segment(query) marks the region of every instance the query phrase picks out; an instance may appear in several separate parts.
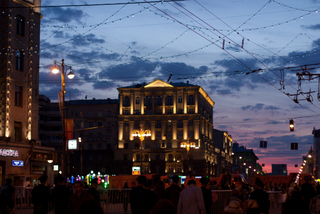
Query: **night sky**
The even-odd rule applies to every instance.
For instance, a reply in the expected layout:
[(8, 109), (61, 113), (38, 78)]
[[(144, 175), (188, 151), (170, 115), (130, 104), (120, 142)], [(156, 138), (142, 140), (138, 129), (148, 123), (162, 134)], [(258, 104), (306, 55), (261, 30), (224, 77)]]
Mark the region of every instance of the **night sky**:
[[(61, 88), (59, 75), (54, 75), (50, 71), (54, 61), (64, 59), (67, 65), (71, 65), (76, 78), (66, 81), (66, 100), (91, 98), (102, 99), (119, 97), (116, 88), (160, 79), (167, 81), (170, 75), (172, 82), (187, 82), (202, 86), (215, 103), (213, 118), (214, 128), (226, 131), (241, 145), (254, 150), (259, 159), (259, 164), (265, 164), (264, 170), (271, 173), (271, 164), (288, 164), (288, 172), (299, 171), (293, 165), (302, 163), (302, 156), (306, 155), (313, 142), (312, 128), (320, 129), (319, 121), (320, 117), (319, 78), (309, 80), (306, 75), (299, 82), (296, 73), (303, 73), (302, 68), (307, 68), (306, 72), (313, 74), (320, 74), (320, 25), (320, 0), (291, 1), (287, 0), (271, 1), (227, 0), (223, 1), (201, 0), (194, 0), (170, 2), (162, 1), (134, 1), (115, 0), (101, 1), (59, 0), (53, 1), (43, 0), (41, 12), (43, 16), (41, 22), (40, 65), (40, 93), (49, 97), (53, 103), (57, 101), (58, 93)], [(295, 132), (289, 132), (289, 121), (292, 117), (295, 124)], [(290, 142), (296, 142), (300, 145), (297, 151), (290, 150)], [(269, 146), (265, 149), (259, 149), (261, 139), (267, 141)], [(44, 7), (58, 5), (62, 7)], [(294, 102), (296, 98), (299, 103)]]

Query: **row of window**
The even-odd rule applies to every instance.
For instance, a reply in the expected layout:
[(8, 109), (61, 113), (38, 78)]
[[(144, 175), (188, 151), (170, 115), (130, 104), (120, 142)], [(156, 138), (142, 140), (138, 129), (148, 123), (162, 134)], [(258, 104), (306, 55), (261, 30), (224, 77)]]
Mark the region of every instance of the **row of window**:
[[(86, 115), (84, 111), (77, 112), (73, 112), (72, 110), (71, 115), (73, 117), (93, 117), (94, 115), (94, 113), (92, 111), (88, 112), (86, 112)], [(105, 117), (110, 117), (112, 116), (112, 112), (111, 111), (107, 111), (105, 116), (104, 114), (103, 116), (103, 113), (102, 112), (98, 112), (97, 115), (98, 117), (107, 116)], [(118, 114), (113, 114), (114, 116)]]
[[(156, 106), (161, 106), (163, 105), (163, 101), (162, 96), (156, 96), (156, 100), (155, 102)], [(168, 106), (173, 105), (173, 99), (171, 95), (168, 95), (166, 99), (165, 104)], [(151, 98), (150, 96), (146, 96), (144, 100), (145, 100), (144, 105), (145, 106), (151, 106)], [(123, 106), (130, 106), (130, 98), (129, 96), (125, 96), (124, 98), (124, 102)], [(194, 105), (194, 97), (193, 95), (189, 95), (188, 98), (188, 105)], [(135, 102), (136, 104), (140, 104), (140, 97), (136, 97)], [(178, 96), (178, 103), (182, 103), (182, 96)]]
[[(162, 139), (162, 135), (161, 132), (156, 132), (156, 137), (155, 135), (156, 140), (160, 140)], [(177, 139), (183, 139), (183, 131), (178, 131), (177, 134)], [(129, 140), (129, 136), (130, 136), (129, 132), (125, 132), (123, 137), (125, 141), (126, 140)], [(166, 132), (166, 139), (172, 139), (172, 132)], [(189, 131), (188, 134), (188, 138), (194, 138), (194, 131)], [(151, 137), (145, 137), (147, 139)]]
[[(158, 129), (162, 128), (162, 121), (158, 120), (157, 119), (155, 126), (155, 128), (160, 128)], [(134, 121), (134, 129), (139, 129), (140, 127), (140, 121)], [(183, 128), (183, 120), (178, 120), (177, 123), (177, 128)], [(151, 125), (150, 127), (150, 121), (145, 121), (145, 128), (150, 129)], [(188, 126), (192, 126), (194, 125), (193, 120), (189, 120), (188, 122)], [(172, 121), (170, 120), (167, 121), (167, 126), (170, 127), (172, 126)], [(124, 125), (125, 127), (129, 127), (129, 121), (124, 121)]]

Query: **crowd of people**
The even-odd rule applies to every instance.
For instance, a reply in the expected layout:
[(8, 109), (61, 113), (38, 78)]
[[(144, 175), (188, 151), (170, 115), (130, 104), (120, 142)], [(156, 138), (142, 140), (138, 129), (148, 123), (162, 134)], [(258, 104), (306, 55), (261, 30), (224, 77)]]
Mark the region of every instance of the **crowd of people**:
[[(269, 214), (271, 209), (276, 207), (283, 214), (292, 214), (299, 213), (310, 214), (310, 211), (315, 209), (316, 196), (320, 195), (320, 184), (308, 180), (299, 187), (294, 182), (290, 184), (280, 184), (264, 183), (257, 177), (252, 187), (244, 183), (236, 187), (234, 184), (221, 186), (205, 177), (200, 179), (201, 187), (197, 187), (195, 180), (189, 180), (186, 187), (180, 184), (180, 178), (176, 175), (172, 177), (172, 183), (170, 187), (166, 188), (164, 182), (157, 175), (151, 180), (142, 175), (137, 178), (137, 184), (133, 181), (130, 188), (126, 182), (121, 192), (121, 201), (124, 211), (128, 212), (128, 205), (130, 202), (132, 214), (209, 214), (213, 213), (213, 207), (217, 201), (216, 194), (213, 190), (227, 189), (232, 190), (232, 196), (224, 201), (224, 205), (223, 214)], [(84, 183), (80, 181), (76, 181), (71, 188), (65, 184), (63, 176), (59, 176), (55, 178), (55, 186), (52, 190), (46, 185), (47, 177), (48, 176), (44, 175), (39, 178), (40, 184), (34, 187), (31, 192), (31, 199), (33, 206), (33, 214), (47, 214), (49, 209), (48, 205), (50, 201), (54, 204), (56, 214), (78, 214), (91, 213), (102, 214), (103, 210), (100, 203), (100, 198), (97, 179), (92, 179), (90, 188), (84, 192)], [(8, 178), (5, 185), (0, 188), (0, 214), (10, 214), (14, 212), (15, 196), (15, 190), (12, 184), (12, 179)], [(276, 192), (269, 195), (268, 191)]]

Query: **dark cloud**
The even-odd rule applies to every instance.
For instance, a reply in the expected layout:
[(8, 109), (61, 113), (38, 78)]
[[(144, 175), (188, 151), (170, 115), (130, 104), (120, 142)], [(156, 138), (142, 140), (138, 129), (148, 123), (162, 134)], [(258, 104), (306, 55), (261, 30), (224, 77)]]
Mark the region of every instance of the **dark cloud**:
[(285, 122), (273, 121), (269, 121), (265, 124), (273, 124), (271, 125), (281, 124)]
[(278, 110), (281, 108), (277, 108), (279, 107), (268, 105), (270, 106), (267, 106), (263, 109), (268, 110)]
[(231, 95), (232, 93), (230, 89), (220, 89), (216, 91), (218, 92), (217, 93), (220, 95)]
[(86, 17), (86, 16), (82, 10), (75, 8), (70, 8), (72, 7), (67, 8), (59, 7), (50, 7), (46, 8), (43, 8), (41, 12), (43, 16), (42, 23), (45, 24), (49, 23), (51, 24), (57, 21), (60, 22), (65, 23), (69, 23), (73, 21), (80, 22), (81, 24), (81, 19)]
[(317, 25), (302, 25), (303, 28), (314, 30), (320, 30), (320, 24), (315, 24)]
[(115, 87), (117, 86), (115, 82), (109, 81), (97, 81), (92, 85), (94, 89), (105, 90), (111, 90)]
[(262, 110), (264, 106), (265, 105), (261, 103), (257, 103), (255, 106), (249, 105), (241, 107), (242, 110), (246, 110), (255, 111)]
[(105, 40), (96, 38), (96, 35), (92, 34), (87, 34), (89, 35), (81, 36), (74, 36), (72, 42), (73, 46), (75, 47), (80, 46), (78, 47), (88, 46), (94, 44), (101, 44), (105, 43)]

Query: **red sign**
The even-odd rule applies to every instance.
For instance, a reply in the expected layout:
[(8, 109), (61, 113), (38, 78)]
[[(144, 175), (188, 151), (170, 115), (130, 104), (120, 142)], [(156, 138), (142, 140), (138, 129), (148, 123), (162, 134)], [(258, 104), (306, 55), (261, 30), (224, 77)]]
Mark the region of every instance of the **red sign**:
[(18, 157), (19, 156), (18, 151), (19, 150), (4, 149), (0, 149), (0, 154), (1, 156), (5, 156)]

